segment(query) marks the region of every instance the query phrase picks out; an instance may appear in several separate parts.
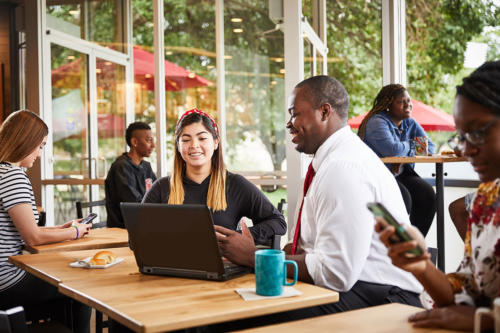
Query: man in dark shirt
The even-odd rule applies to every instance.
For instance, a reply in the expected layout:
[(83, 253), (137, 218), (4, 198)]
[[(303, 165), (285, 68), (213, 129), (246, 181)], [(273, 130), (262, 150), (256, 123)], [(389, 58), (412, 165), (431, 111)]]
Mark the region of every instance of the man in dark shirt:
[(128, 153), (124, 153), (115, 160), (108, 173), (105, 182), (106, 203), (107, 217), (107, 226), (125, 228), (120, 208), (120, 202), (141, 202), (144, 195), (156, 179), (156, 177), (149, 162), (142, 160), (146, 157), (149, 157), (155, 147), (154, 138), (151, 132), (150, 126), (142, 122), (134, 122), (127, 127), (126, 134), (126, 141), (130, 149)]

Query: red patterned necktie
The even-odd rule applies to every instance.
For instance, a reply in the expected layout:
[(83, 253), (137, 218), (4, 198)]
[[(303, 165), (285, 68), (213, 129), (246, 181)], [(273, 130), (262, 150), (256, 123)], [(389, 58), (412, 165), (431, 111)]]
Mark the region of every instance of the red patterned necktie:
[(311, 161), (305, 178), (303, 192), (303, 197), (299, 212), (294, 236), (292, 246), (291, 254), (294, 255), (296, 252), (298, 242), (300, 234), (301, 220), (301, 215), (305, 196), (306, 196), (309, 187), (315, 175), (315, 171), (312, 165), (312, 161)]

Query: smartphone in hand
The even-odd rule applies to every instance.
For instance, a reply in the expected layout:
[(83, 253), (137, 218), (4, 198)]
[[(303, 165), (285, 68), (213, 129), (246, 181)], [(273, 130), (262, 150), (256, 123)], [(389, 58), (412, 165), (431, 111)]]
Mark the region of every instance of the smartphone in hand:
[[(389, 226), (393, 226), (395, 229), (395, 233), (390, 237), (390, 242), (394, 243), (398, 243), (405, 242), (413, 240), (413, 238), (404, 228), (388, 211), (381, 203), (368, 203), (367, 205), (368, 209), (372, 212), (375, 217), (382, 217), (382, 223), (385, 224), (385, 227)], [(423, 254), (424, 252), (418, 244), (415, 248), (406, 252), (409, 254), (417, 257)]]
[(95, 213), (90, 213), (89, 215), (82, 220), (81, 221), (80, 223), (83, 224), (91, 223), (91, 221), (95, 219), (97, 216), (97, 214)]

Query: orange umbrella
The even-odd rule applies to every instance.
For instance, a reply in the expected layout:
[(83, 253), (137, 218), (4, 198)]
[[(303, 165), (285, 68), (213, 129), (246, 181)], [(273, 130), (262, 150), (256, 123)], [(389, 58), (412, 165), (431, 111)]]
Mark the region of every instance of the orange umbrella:
[[(455, 125), (454, 121), (453, 116), (442, 111), (432, 107), (417, 100), (411, 99), (413, 107), (411, 116), (427, 131), (455, 131)], [(358, 128), (363, 120), (367, 113), (364, 113), (348, 120), (348, 124), (353, 128)]]

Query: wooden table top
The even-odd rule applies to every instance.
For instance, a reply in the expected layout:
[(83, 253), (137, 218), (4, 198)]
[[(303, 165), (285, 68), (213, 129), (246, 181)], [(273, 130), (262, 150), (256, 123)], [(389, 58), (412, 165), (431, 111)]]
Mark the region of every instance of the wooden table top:
[(139, 272), (132, 251), (127, 247), (108, 249), (115, 253), (118, 258), (124, 258), (124, 261), (114, 266), (104, 269), (86, 269), (69, 267), (69, 263), (92, 256), (100, 250), (98, 249), (79, 251), (70, 251), (48, 252), (36, 254), (13, 256), (9, 257), (10, 262), (39, 278), (57, 287), (60, 282), (76, 279), (83, 279), (91, 281), (103, 275), (109, 275), (117, 273), (124, 274), (131, 274)]
[(98, 229), (91, 229), (88, 235), (77, 240), (72, 240), (49, 244), (33, 246), (25, 245), (26, 250), (32, 253), (39, 253), (61, 251), (70, 251), (107, 248), (122, 247), (128, 246), (128, 233), (126, 229), (116, 228), (100, 228)]
[(159, 332), (194, 327), (323, 304), (339, 301), (337, 292), (300, 282), (293, 286), (304, 294), (287, 298), (272, 298), (255, 301), (245, 301), (235, 292), (235, 288), (255, 287), (255, 276), (251, 274), (227, 281), (219, 282), (148, 275), (139, 273), (132, 251), (127, 248), (109, 249), (119, 257), (125, 258), (123, 262), (106, 269), (95, 269), (73, 268), (68, 265), (77, 258), (82, 259), (95, 253), (97, 251), (78, 251), (45, 253), (12, 257), (8, 260), (54, 285), (59, 284), (59, 291), (106, 314), (126, 326), (138, 332)]
[(315, 332), (329, 332), (344, 333), (361, 332), (384, 333), (450, 333), (455, 331), (433, 328), (413, 328), (408, 321), (408, 316), (424, 310), (421, 308), (395, 303), (384, 305), (346, 312), (296, 321), (245, 330), (240, 332), (253, 333), (280, 332), (292, 333)]
[(467, 157), (460, 157), (453, 155), (433, 155), (431, 156), (426, 156), (404, 157), (385, 157), (380, 159), (385, 163), (441, 163), (456, 162), (460, 162), (467, 161)]

